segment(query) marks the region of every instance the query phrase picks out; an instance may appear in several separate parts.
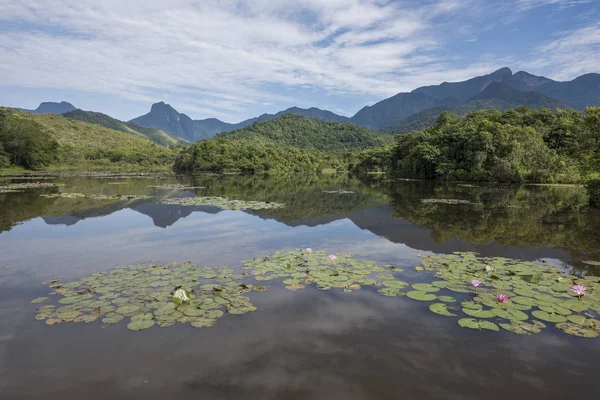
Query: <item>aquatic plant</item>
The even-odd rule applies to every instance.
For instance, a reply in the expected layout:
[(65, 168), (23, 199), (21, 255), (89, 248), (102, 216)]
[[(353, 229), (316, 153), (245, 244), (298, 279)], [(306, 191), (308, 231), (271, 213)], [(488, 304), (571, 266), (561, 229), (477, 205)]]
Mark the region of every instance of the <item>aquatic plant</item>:
[[(257, 310), (243, 294), (252, 290), (254, 286), (242, 284), (240, 275), (234, 275), (231, 269), (224, 267), (210, 268), (197, 266), (191, 263), (162, 265), (146, 264), (120, 266), (108, 273), (99, 272), (75, 282), (62, 283), (58, 278), (46, 283), (53, 291), (49, 294), (61, 296), (56, 305), (44, 305), (38, 308), (36, 318), (50, 325), (72, 322), (77, 323), (90, 323), (101, 320), (105, 324), (114, 324), (128, 318), (128, 328), (135, 331), (149, 328), (155, 325), (166, 327), (178, 323), (186, 323), (198, 328), (213, 326), (219, 318), (226, 314), (240, 314)], [(31, 301), (36, 304), (48, 301), (48, 297), (41, 297)]]
[(272, 202), (252, 201), (236, 200), (223, 197), (185, 197), (181, 198), (172, 198), (161, 201), (164, 204), (171, 205), (194, 206), (213, 206), (228, 210), (249, 210), (274, 209), (283, 208), (284, 204)]
[(52, 188), (64, 186), (64, 184), (55, 183), (41, 182), (31, 182), (29, 183), (14, 183), (2, 186), (0, 186), (0, 190), (16, 190), (29, 189), (48, 188)]
[(151, 196), (139, 195), (117, 194), (113, 195), (95, 194), (73, 193), (60, 192), (62, 193), (45, 194), (41, 194), (40, 197), (53, 198), (61, 198), (80, 199), (80, 198), (92, 200), (134, 200), (149, 199)]
[(430, 199), (421, 199), (422, 204), (423, 203), (432, 203), (447, 204), (451, 205), (466, 204), (473, 204), (473, 203), (467, 200), (457, 199), (444, 199), (432, 198)]
[[(319, 290), (341, 289), (346, 294), (366, 286), (380, 287), (379, 293), (386, 296), (402, 296), (406, 294), (401, 290), (408, 287), (408, 283), (396, 279), (393, 273), (401, 271), (391, 265), (384, 267), (377, 266), (374, 261), (366, 260), (361, 260), (351, 255), (339, 252), (334, 255), (328, 255), (323, 251), (313, 251), (308, 258), (303, 250), (296, 251), (279, 251), (263, 257), (242, 261), (244, 274), (251, 276), (257, 281), (269, 281), (280, 278), (287, 289), (292, 290), (299, 290), (310, 284), (315, 284)], [(334, 256), (335, 264), (329, 256)], [(381, 274), (387, 270), (388, 274)]]
[(177, 184), (179, 185), (161, 185), (163, 186), (157, 185), (153, 185), (147, 187), (158, 189), (161, 190), (182, 190), (201, 189), (205, 189), (205, 187), (201, 186), (189, 186), (183, 185)]
[[(490, 258), (479, 257), (472, 253), (457, 253), (443, 255), (423, 255), (421, 270), (434, 272), (438, 280), (431, 283), (440, 289), (463, 293), (468, 292), (466, 282), (471, 282), (472, 287), (485, 286), (473, 300), (461, 302), (463, 313), (474, 318), (506, 320), (499, 325), (508, 331), (519, 334), (540, 333), (546, 326), (543, 322), (555, 324), (563, 333), (589, 338), (598, 336), (597, 324), (600, 319), (600, 277), (592, 276), (579, 277), (563, 273), (560, 269), (549, 264), (528, 262), (500, 257)], [(463, 327), (486, 329), (476, 320), (464, 319), (458, 324)], [(569, 292), (576, 294), (580, 299), (573, 299)], [(525, 321), (531, 318), (537, 319), (526, 325)], [(579, 325), (577, 329), (570, 325), (565, 324)]]
[(580, 299), (581, 297), (581, 296), (585, 295), (586, 291), (586, 289), (584, 286), (577, 284), (579, 285), (573, 285), (573, 287), (571, 289), (572, 292), (576, 294)]
[(305, 252), (309, 254), (312, 253), (312, 249), (311, 248), (307, 248), (306, 247)]
[(508, 296), (507, 296), (503, 294), (498, 294), (497, 297), (498, 301), (502, 303), (509, 303), (509, 301)]

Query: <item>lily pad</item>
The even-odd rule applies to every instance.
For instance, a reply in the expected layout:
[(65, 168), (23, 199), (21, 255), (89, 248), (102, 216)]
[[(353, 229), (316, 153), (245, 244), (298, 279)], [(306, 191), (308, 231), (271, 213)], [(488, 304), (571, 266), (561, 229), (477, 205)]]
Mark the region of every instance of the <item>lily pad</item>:
[(437, 296), (433, 294), (425, 292), (419, 291), (410, 291), (405, 294), (409, 297), (414, 300), (423, 301), (432, 301), (437, 299)]
[(441, 289), (437, 287), (430, 284), (422, 283), (412, 284), (412, 288), (418, 291), (427, 292), (432, 293), (437, 292)]
[(36, 304), (44, 302), (48, 300), (50, 298), (48, 297), (39, 297), (29, 302), (32, 304)]
[(597, 330), (574, 323), (564, 322), (566, 323), (559, 323), (555, 326), (563, 332), (567, 334), (583, 338), (595, 338), (599, 336), (599, 334)]
[(549, 322), (558, 323), (566, 322), (567, 318), (559, 314), (551, 313), (547, 313), (549, 312), (538, 310), (536, 310), (532, 312), (533, 316), (541, 320)]
[(144, 330), (149, 328), (155, 325), (155, 321), (153, 320), (149, 320), (143, 319), (145, 320), (139, 320), (130, 322), (127, 326), (128, 329), (134, 331)]
[(446, 304), (442, 303), (434, 303), (429, 306), (430, 310), (435, 313), (440, 315), (449, 316), (457, 316), (457, 314), (452, 313), (448, 310), (448, 306)]
[(462, 311), (466, 314), (473, 317), (480, 318), (492, 318), (496, 315), (490, 310), (476, 310), (468, 308), (463, 308)]
[(509, 323), (500, 323), (499, 325), (504, 329), (513, 333), (523, 335), (530, 335), (534, 333), (541, 333), (542, 329), (546, 327), (546, 325), (538, 321), (533, 321), (530, 323), (519, 321), (512, 321)]
[(475, 329), (479, 329), (479, 330), (483, 329), (495, 331), (500, 331), (497, 325), (491, 322), (487, 321), (478, 321), (472, 318), (462, 318), (458, 320), (459, 326), (466, 328)]

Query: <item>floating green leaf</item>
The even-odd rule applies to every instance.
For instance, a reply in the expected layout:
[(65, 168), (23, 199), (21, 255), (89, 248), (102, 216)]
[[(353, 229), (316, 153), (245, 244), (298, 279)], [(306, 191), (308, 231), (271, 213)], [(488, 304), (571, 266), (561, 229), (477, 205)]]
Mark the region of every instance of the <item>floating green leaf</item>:
[(236, 200), (223, 197), (183, 197), (181, 198), (173, 198), (161, 201), (163, 204), (189, 206), (213, 206), (228, 210), (249, 210), (274, 209), (283, 208), (284, 204), (272, 202), (252, 201)]
[(456, 316), (457, 314), (452, 313), (448, 310), (448, 306), (446, 304), (442, 303), (434, 303), (429, 306), (430, 310), (435, 313), (440, 315), (449, 316)]
[(532, 315), (537, 318), (544, 321), (556, 323), (566, 322), (567, 318), (559, 314), (551, 313), (547, 313), (549, 312), (538, 310), (532, 311)]
[(597, 330), (574, 323), (564, 322), (566, 323), (559, 323), (555, 326), (565, 333), (570, 335), (577, 336), (583, 338), (595, 338), (599, 336), (599, 334)]
[(514, 320), (509, 323), (500, 323), (499, 325), (504, 329), (513, 333), (523, 335), (530, 335), (534, 333), (540, 333), (542, 329), (546, 327), (546, 325), (538, 321), (533, 321), (529, 323)]
[(405, 294), (409, 297), (414, 300), (425, 301), (432, 301), (437, 299), (437, 295), (429, 293), (420, 291), (410, 291)]
[(50, 298), (48, 297), (39, 297), (29, 302), (32, 304), (36, 304), (44, 302), (48, 300)]
[(437, 287), (430, 284), (422, 283), (412, 284), (412, 288), (418, 291), (428, 292), (432, 293), (437, 292), (441, 289)]
[(462, 318), (458, 320), (459, 326), (467, 328), (475, 329), (479, 329), (479, 330), (483, 329), (495, 331), (500, 331), (497, 325), (491, 322), (487, 321), (478, 321), (472, 318)]
[(127, 326), (127, 328), (133, 331), (137, 331), (147, 329), (155, 325), (155, 321), (153, 320), (148, 320), (142, 319), (144, 320), (139, 320), (130, 322)]

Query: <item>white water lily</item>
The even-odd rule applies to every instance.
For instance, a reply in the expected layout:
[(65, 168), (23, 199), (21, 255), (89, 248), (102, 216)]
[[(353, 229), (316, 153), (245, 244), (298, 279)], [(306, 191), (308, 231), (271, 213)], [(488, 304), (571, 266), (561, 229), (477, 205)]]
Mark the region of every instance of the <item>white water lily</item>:
[(190, 298), (186, 290), (180, 288), (176, 290), (173, 295), (173, 298), (181, 301), (182, 302), (189, 302), (190, 300)]

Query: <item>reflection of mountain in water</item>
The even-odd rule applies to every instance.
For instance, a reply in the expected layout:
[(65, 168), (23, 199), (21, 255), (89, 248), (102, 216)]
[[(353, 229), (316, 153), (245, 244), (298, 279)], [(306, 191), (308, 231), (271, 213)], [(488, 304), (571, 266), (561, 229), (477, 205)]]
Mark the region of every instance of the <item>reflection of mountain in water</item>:
[[(281, 209), (245, 211), (264, 220), (273, 220), (291, 227), (302, 226), (315, 227), (343, 219), (349, 219), (359, 228), (396, 243), (402, 243), (415, 249), (444, 253), (456, 251), (474, 251), (484, 254), (501, 254), (516, 258), (548, 257), (572, 260), (576, 263), (585, 260), (600, 260), (600, 230), (600, 212), (585, 207), (585, 193), (582, 188), (537, 187), (515, 188), (479, 187), (464, 185), (443, 186), (425, 182), (401, 182), (387, 187), (376, 184), (367, 184), (347, 178), (331, 178), (300, 177), (296, 180), (267, 179), (254, 177), (210, 178), (203, 177), (185, 183), (189, 185), (206, 186), (205, 190), (195, 195), (224, 196), (236, 199), (281, 202), (287, 206)], [(166, 228), (196, 212), (215, 214), (221, 212), (219, 208), (207, 206), (196, 207), (160, 204), (160, 199), (169, 196), (194, 195), (190, 192), (161, 193), (152, 200), (94, 202), (60, 198), (50, 199), (41, 198), (38, 193), (0, 195), (0, 230), (8, 230), (21, 221), (41, 216), (47, 224), (72, 225), (83, 219), (108, 215), (123, 209), (130, 209), (150, 217), (156, 227)], [(147, 183), (140, 187), (123, 188), (127, 193), (148, 194)], [(344, 195), (323, 193), (338, 188), (353, 190), (354, 194)], [(467, 200), (470, 204), (444, 204), (443, 199)], [(421, 202), (433, 198), (443, 202)]]
[(193, 207), (189, 206), (169, 205), (158, 203), (147, 203), (131, 207), (131, 209), (148, 216), (152, 219), (155, 226), (163, 228), (166, 228), (176, 223), (179, 219), (188, 217), (190, 215), (194, 212), (202, 212), (210, 214), (216, 214), (222, 210), (217, 207), (209, 206), (203, 206)]

